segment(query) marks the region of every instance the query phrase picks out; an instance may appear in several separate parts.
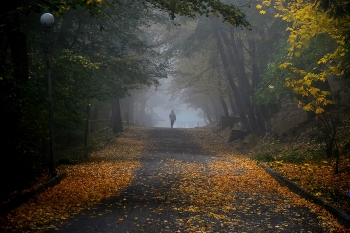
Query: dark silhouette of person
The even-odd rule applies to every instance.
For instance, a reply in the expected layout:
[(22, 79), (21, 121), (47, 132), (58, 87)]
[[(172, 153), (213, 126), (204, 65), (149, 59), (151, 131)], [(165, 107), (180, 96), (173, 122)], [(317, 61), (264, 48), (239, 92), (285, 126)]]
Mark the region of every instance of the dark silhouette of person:
[(176, 115), (172, 109), (171, 112), (169, 115), (171, 126), (172, 129), (174, 124), (174, 123), (176, 120)]

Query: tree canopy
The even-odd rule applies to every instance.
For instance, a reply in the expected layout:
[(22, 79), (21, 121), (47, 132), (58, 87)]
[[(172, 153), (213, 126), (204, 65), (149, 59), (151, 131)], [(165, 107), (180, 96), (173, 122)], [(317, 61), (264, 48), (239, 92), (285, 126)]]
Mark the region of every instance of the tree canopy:
[[(215, 16), (229, 24), (249, 28), (249, 24), (239, 6), (215, 0), (193, 1), (174, 1), (84, 0), (55, 0), (51, 1), (39, 0), (24, 1), (0, 2), (0, 106), (2, 110), (1, 123), (13, 126), (4, 128), (1, 133), (0, 143), (4, 160), (1, 167), (1, 178), (11, 173), (10, 169), (20, 164), (17, 180), (25, 180), (45, 168), (47, 162), (42, 148), (48, 138), (48, 121), (47, 70), (41, 46), (43, 39), (43, 31), (39, 20), (42, 13), (49, 12), (55, 16), (55, 28), (52, 34), (54, 45), (52, 72), (53, 76), (53, 104), (55, 124), (55, 146), (59, 149), (81, 142), (76, 138), (81, 138), (84, 131), (83, 120), (89, 117), (86, 106), (94, 101), (110, 101), (114, 98), (123, 98), (134, 90), (158, 84), (159, 79), (167, 77), (168, 58), (161, 55), (150, 42), (145, 33), (150, 24), (168, 22), (178, 16), (194, 17), (198, 15)], [(5, 190), (10, 189), (14, 185), (4, 180)]]

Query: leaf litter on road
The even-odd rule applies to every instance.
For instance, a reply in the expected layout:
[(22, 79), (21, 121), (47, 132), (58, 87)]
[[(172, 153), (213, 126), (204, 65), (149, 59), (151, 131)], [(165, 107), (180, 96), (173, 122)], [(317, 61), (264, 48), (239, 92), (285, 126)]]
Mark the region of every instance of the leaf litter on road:
[[(155, 190), (146, 195), (151, 195), (161, 203), (158, 207), (152, 207), (151, 211), (154, 215), (145, 219), (147, 225), (158, 225), (163, 226), (165, 232), (218, 232), (214, 229), (225, 229), (229, 232), (282, 232), (289, 231), (296, 226), (302, 227), (302, 225), (321, 230), (317, 232), (347, 232), (329, 213), (322, 208), (299, 197), (280, 185), (253, 161), (240, 154), (231, 146), (227, 144), (210, 130), (202, 129), (198, 130), (176, 129), (188, 135), (189, 139), (201, 146), (203, 152), (213, 155), (205, 164), (189, 161), (166, 159), (160, 162), (165, 171), (157, 173), (153, 176), (164, 182), (168, 182), (170, 177), (172, 182), (168, 183), (166, 191)], [(157, 145), (147, 138), (147, 128), (137, 127), (131, 129), (105, 148), (91, 155), (91, 161), (78, 165), (68, 166), (60, 169), (68, 173), (67, 178), (58, 185), (44, 192), (0, 219), (3, 232), (21, 231), (36, 232), (55, 227), (56, 223), (72, 217), (84, 209), (92, 208), (104, 199), (114, 195), (119, 195), (121, 190), (130, 184), (134, 176), (133, 171), (139, 166), (140, 156), (143, 152), (157, 150)], [(136, 227), (142, 227), (142, 218), (138, 216), (132, 218)], [(317, 215), (320, 221), (311, 222), (307, 217), (309, 212)], [(124, 215), (115, 219), (115, 224), (122, 224), (128, 216)], [(176, 219), (166, 215), (170, 213), (169, 208), (177, 213)], [(123, 210), (127, 208), (122, 201), (118, 204)], [(143, 206), (135, 205), (134, 208), (147, 208), (147, 202)], [(102, 217), (103, 213), (96, 213), (96, 217)], [(192, 149), (187, 149), (186, 153), (190, 153)], [(279, 217), (284, 220), (279, 222)], [(191, 156), (197, 156), (195, 152)]]
[[(205, 175), (200, 172), (204, 169), (198, 168), (198, 181), (196, 181), (196, 188), (184, 182), (180, 190), (184, 193), (196, 193), (197, 199), (190, 203), (196, 203), (202, 196), (207, 197), (218, 204), (207, 206), (201, 203), (210, 203), (210, 199), (199, 203), (198, 207), (203, 209), (204, 212), (211, 212), (205, 210), (217, 210), (218, 206), (225, 206), (226, 209), (239, 209), (244, 212), (250, 209), (256, 213), (261, 213), (257, 207), (252, 205), (253, 202), (241, 200), (243, 206), (237, 205), (237, 194), (247, 194), (248, 198), (256, 197), (259, 203), (266, 204), (276, 203), (277, 207), (275, 211), (282, 214), (285, 209), (295, 206), (301, 206), (306, 207), (313, 213), (318, 215), (322, 225), (327, 232), (350, 232), (349, 230), (341, 226), (332, 215), (323, 208), (306, 200), (291, 192), (287, 188), (280, 185), (252, 160), (240, 154), (229, 144), (223, 143), (220, 139), (214, 140), (209, 139), (215, 137), (211, 130), (193, 131), (187, 131), (191, 136), (195, 142), (200, 143), (205, 150), (218, 156), (218, 159), (214, 160), (209, 164), (210, 172)], [(288, 222), (278, 226), (279, 230), (283, 229), (283, 225), (288, 225)], [(193, 174), (195, 170), (192, 166), (191, 173)], [(296, 217), (299, 214), (295, 213)], [(204, 193), (202, 195), (197, 193)]]
[(90, 161), (82, 164), (72, 165), (60, 167), (60, 172), (64, 172), (68, 175), (61, 183), (54, 187), (47, 190), (4, 216), (0, 217), (0, 225), (1, 232), (12, 232), (16, 231), (25, 232), (42, 232), (49, 228), (55, 228), (55, 224), (61, 221), (72, 217), (84, 209), (90, 208), (99, 203), (104, 199), (117, 194), (124, 188), (129, 185), (133, 177), (133, 170), (139, 166), (139, 156), (144, 151), (147, 144), (145, 140), (142, 136), (142, 132), (128, 131), (101, 150), (94, 152), (90, 157)]

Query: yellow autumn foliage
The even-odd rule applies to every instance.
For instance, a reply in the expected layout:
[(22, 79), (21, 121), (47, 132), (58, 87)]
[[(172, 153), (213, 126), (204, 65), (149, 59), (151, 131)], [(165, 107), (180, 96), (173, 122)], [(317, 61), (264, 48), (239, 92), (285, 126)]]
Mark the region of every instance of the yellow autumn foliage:
[[(278, 12), (275, 17), (291, 23), (286, 29), (289, 33), (288, 42), (289, 46), (288, 51), (290, 57), (298, 57), (302, 56), (301, 50), (310, 44), (310, 40), (320, 35), (328, 35), (337, 45), (335, 49), (331, 52), (323, 55), (315, 64), (322, 65), (323, 70), (318, 73), (305, 72), (299, 70), (291, 64), (287, 62), (281, 64), (280, 68), (289, 70), (292, 78), (286, 79), (285, 85), (293, 89), (293, 91), (301, 95), (310, 97), (310, 103), (305, 103), (304, 110), (309, 111), (315, 111), (316, 115), (324, 112), (324, 107), (332, 102), (327, 100), (327, 96), (331, 94), (312, 87), (316, 81), (325, 81), (331, 75), (340, 76), (344, 75), (346, 69), (350, 69), (341, 62), (341, 58), (345, 56), (349, 51), (345, 48), (346, 40), (346, 36), (348, 29), (348, 24), (350, 20), (350, 16), (346, 16), (339, 18), (332, 18), (325, 12), (318, 11), (313, 2), (306, 0), (287, 1), (277, 0), (274, 3), (274, 7)], [(271, 1), (262, 0), (259, 6), (260, 10), (271, 5)], [(309, 104), (314, 105), (311, 109)]]

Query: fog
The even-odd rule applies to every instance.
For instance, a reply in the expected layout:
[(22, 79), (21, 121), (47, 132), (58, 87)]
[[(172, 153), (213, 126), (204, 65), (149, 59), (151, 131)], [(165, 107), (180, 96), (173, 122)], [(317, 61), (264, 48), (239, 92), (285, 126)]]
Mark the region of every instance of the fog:
[[(175, 113), (177, 118), (174, 124), (174, 128), (187, 128), (202, 127), (206, 125), (202, 118), (199, 117), (200, 112), (198, 110), (188, 109), (186, 105), (184, 104), (178, 103)], [(170, 111), (166, 109), (159, 107), (158, 107), (154, 109), (154, 113), (159, 117), (156, 122), (155, 126), (158, 127), (170, 127), (170, 122), (169, 117)]]

